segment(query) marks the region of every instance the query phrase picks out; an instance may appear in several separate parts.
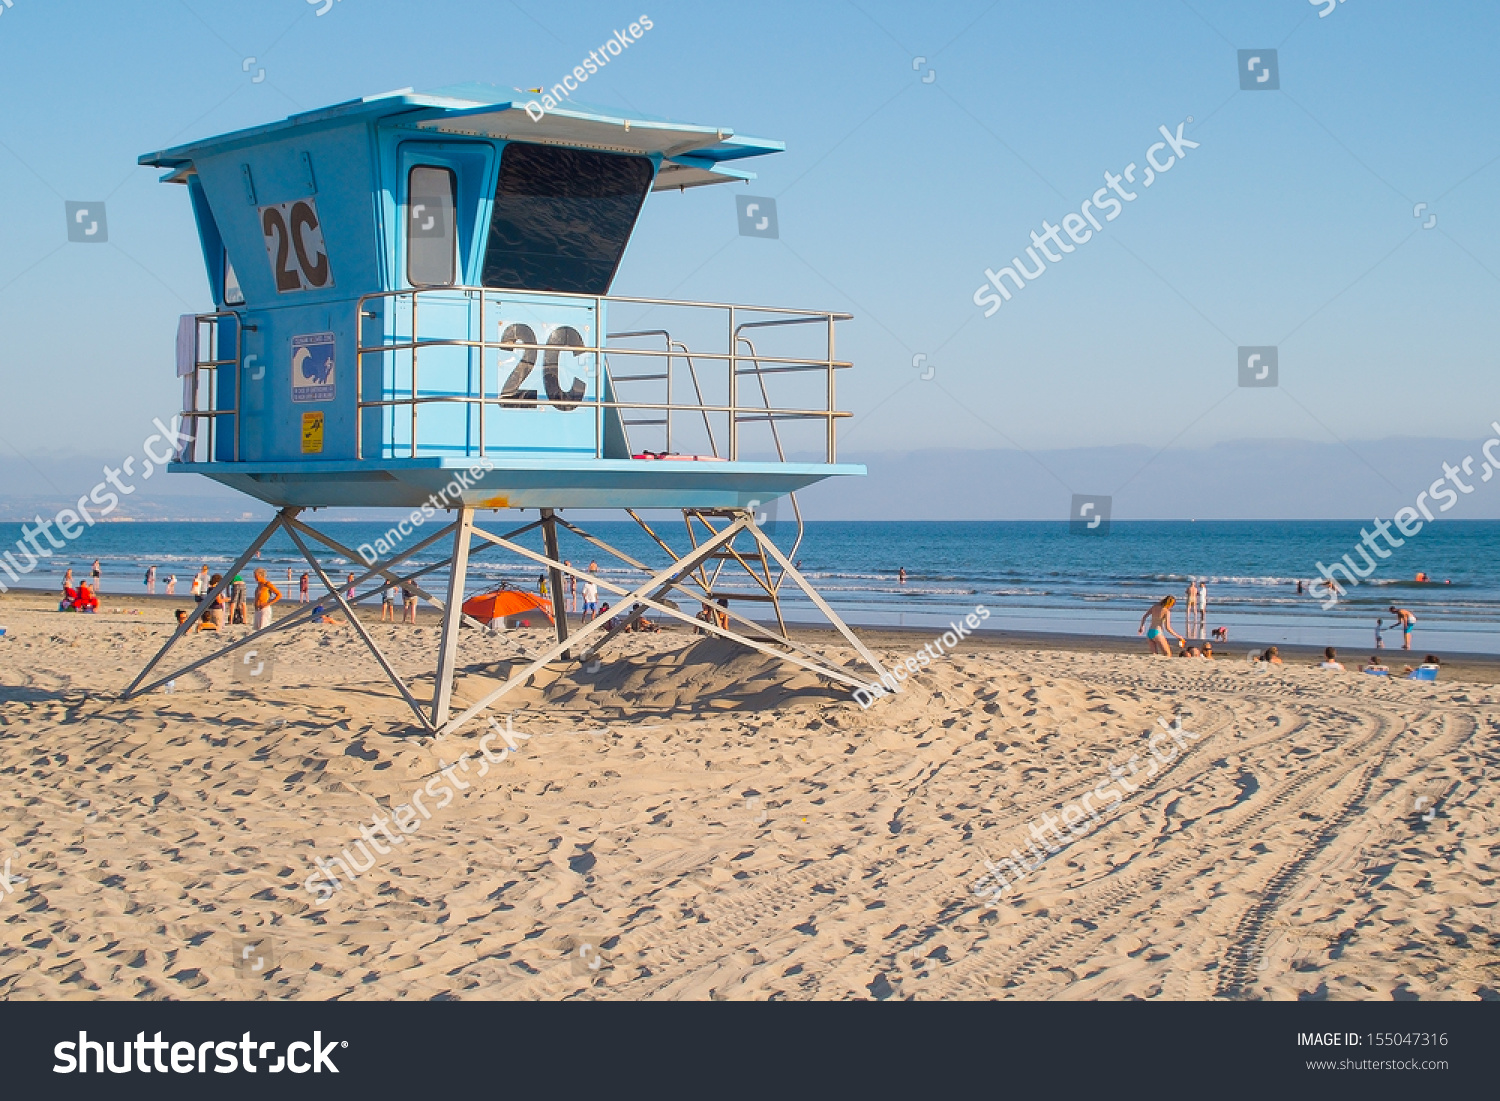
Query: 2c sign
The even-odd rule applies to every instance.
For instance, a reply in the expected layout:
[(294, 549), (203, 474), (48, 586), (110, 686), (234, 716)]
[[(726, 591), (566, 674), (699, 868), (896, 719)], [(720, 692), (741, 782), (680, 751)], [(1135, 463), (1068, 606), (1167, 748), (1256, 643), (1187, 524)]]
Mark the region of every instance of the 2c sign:
[[(574, 410), (586, 393), (586, 381), (576, 377), (566, 391), (562, 388), (560, 377), (560, 357), (564, 349), (586, 348), (584, 339), (573, 326), (563, 325), (554, 329), (548, 339), (543, 354), (543, 381), (548, 401), (562, 412)], [(502, 321), (501, 350), (520, 350), (519, 361), (501, 388), (501, 400), (522, 403), (537, 402), (538, 396), (536, 389), (521, 389), (535, 368), (537, 357), (537, 337), (532, 327), (524, 322), (505, 325)], [(517, 344), (534, 346), (518, 348)]]
[(268, 257), (271, 264), (277, 292), (282, 293), (332, 287), (334, 282), (315, 200), (311, 197), (290, 202), (269, 205), (257, 208)]

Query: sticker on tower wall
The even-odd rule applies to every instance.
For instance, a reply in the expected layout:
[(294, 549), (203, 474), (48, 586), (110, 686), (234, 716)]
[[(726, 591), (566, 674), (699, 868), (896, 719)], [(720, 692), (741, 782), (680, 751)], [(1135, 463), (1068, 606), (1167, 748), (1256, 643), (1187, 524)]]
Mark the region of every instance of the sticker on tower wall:
[(306, 454), (321, 454), (323, 450), (325, 413), (319, 411), (302, 413), (301, 446), (301, 453)]
[(292, 355), (291, 374), (292, 401), (300, 403), (333, 401), (336, 390), (334, 348), (336, 336), (331, 332), (293, 336), (291, 342)]

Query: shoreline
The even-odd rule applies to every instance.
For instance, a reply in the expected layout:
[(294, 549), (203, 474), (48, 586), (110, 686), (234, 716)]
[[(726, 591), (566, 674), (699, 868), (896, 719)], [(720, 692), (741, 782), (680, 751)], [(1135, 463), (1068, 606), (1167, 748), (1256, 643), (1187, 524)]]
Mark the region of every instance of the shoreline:
[[(1147, 656), (1144, 640), (1138, 637), (997, 629), (971, 631), (963, 642), (985, 652), (1035, 651)], [(1442, 680), (1500, 685), (1500, 655), (1445, 651), (1420, 645), (1409, 652), (1390, 647), (1378, 652), (1397, 677), (1404, 664), (1416, 665), (1429, 652), (1442, 658)], [(1247, 665), (1247, 654), (1275, 644), (1287, 664), (1318, 664), (1324, 655), (1322, 646), (1236, 640), (1218, 645), (1214, 661)], [(850, 628), (865, 639), (879, 639), (880, 647), (914, 652), (941, 635), (943, 630), (850, 623)], [(194, 607), (192, 596), (141, 593), (131, 597), (105, 593), (99, 616), (109, 618), (117, 609), (124, 614), (152, 607)], [(0, 596), (0, 615), (11, 605), (30, 611), (50, 611), (57, 597), (53, 590), (13, 588)], [(846, 645), (844, 638), (832, 627), (788, 622), (791, 637), (820, 644)], [(1348, 673), (1356, 673), (1373, 650), (1339, 647), (1339, 656)], [(421, 607), (417, 627), (440, 627), (437, 611), (430, 606)], [(358, 605), (363, 623), (380, 623), (379, 606), (368, 602)], [(688, 633), (687, 625), (655, 618), (666, 633)], [(288, 597), (282, 601), (289, 609), (303, 606)], [(328, 606), (329, 614), (341, 619), (343, 613), (335, 606)], [(579, 621), (570, 613), (570, 626)]]

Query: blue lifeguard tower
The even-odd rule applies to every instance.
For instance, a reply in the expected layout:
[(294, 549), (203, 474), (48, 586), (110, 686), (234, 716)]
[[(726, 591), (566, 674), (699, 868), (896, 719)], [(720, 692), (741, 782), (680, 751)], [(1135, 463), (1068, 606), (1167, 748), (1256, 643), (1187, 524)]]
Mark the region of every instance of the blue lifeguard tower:
[[(559, 526), (647, 575), (634, 589), (594, 579), (616, 605), (673, 617), (858, 688), (867, 683), (788, 637), (777, 596), (785, 579), (800, 588), (879, 675), (884, 669), (799, 573), (756, 522), (755, 508), (826, 477), (865, 473), (836, 459), (836, 373), (835, 329), (849, 314), (612, 296), (608, 291), (648, 193), (753, 179), (741, 164), (784, 147), (727, 130), (561, 107), (534, 121), (521, 98), (481, 85), (428, 94), (399, 91), (356, 100), (140, 157), (189, 191), (216, 310), (183, 318), (177, 340), (186, 433), (171, 471), (201, 474), (278, 507), (277, 516), (224, 575), (226, 586), (276, 531), (285, 531), (427, 730), (453, 730), (551, 662), (589, 659), (617, 633), (596, 620), (569, 634), (561, 576), (586, 574), (559, 561)], [(557, 642), (454, 718), (451, 697), (470, 554), (496, 547), (550, 570)], [(424, 709), (387, 662), (308, 543), (367, 565), (356, 583), (364, 597), (405, 585), (444, 611), (432, 705)], [(574, 508), (624, 508), (673, 559), (656, 571), (558, 515)], [(298, 518), (303, 509), (372, 505), (401, 511), (372, 559)], [(635, 513), (646, 508), (682, 509), (690, 541), (676, 550)], [(155, 687), (187, 670), (143, 682), (212, 602), (211, 592), (128, 689), (127, 696)], [(477, 526), (476, 509), (537, 509), (537, 519), (499, 535)], [(398, 568), (415, 554), (450, 537), (453, 552), (443, 561), (403, 575)], [(189, 666), (188, 670), (311, 617), (304, 609)], [(778, 627), (774, 632), (726, 605), (748, 601), (769, 603)], [(668, 593), (717, 608), (707, 622), (679, 609)], [(425, 591), (421, 577), (447, 567), (445, 595)], [(727, 590), (724, 569), (743, 566), (752, 587)], [(540, 528), (539, 551), (516, 540)], [(791, 449), (822, 462), (788, 461)]]

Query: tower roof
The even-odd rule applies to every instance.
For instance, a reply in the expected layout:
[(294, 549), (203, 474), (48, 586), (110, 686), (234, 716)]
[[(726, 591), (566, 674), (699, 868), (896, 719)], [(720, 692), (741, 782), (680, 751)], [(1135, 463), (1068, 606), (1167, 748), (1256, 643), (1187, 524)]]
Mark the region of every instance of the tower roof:
[(754, 173), (737, 166), (743, 159), (784, 151), (784, 143), (734, 134), (730, 128), (680, 123), (648, 115), (627, 115), (570, 101), (537, 117), (526, 110), (528, 104), (539, 110), (535, 96), (479, 84), (466, 84), (426, 93), (405, 89), (373, 95), (294, 115), (279, 121), (203, 139), (140, 156), (138, 163), (170, 170), (168, 178), (180, 178), (197, 157), (282, 138), (299, 129), (315, 129), (361, 119), (427, 133), (483, 137), (641, 155), (660, 155), (663, 162), (652, 189), (657, 191), (755, 179)]

